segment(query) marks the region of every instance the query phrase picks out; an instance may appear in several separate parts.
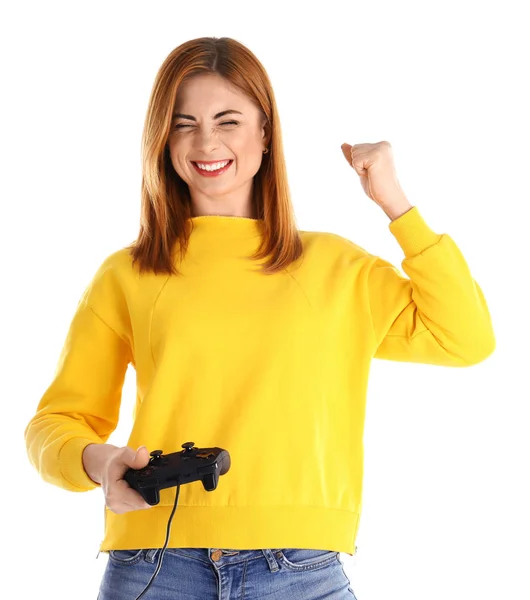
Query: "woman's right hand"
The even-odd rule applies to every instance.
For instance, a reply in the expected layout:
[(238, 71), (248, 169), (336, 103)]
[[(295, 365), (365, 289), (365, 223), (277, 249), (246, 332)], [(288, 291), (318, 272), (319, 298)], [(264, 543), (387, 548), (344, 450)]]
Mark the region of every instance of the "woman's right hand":
[(83, 462), (86, 472), (95, 482), (100, 483), (104, 493), (106, 506), (114, 513), (119, 514), (136, 510), (152, 508), (136, 490), (132, 489), (123, 477), (128, 468), (139, 469), (144, 467), (149, 463), (150, 456), (146, 447), (142, 446), (136, 451), (129, 447), (118, 447), (107, 444), (90, 444), (83, 450)]

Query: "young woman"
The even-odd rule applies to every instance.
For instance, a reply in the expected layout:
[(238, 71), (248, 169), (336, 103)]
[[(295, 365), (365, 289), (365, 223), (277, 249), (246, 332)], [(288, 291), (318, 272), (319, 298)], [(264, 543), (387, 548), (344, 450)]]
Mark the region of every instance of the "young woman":
[[(74, 492), (102, 488), (105, 500), (105, 535), (99, 550), (109, 553), (99, 600), (134, 600), (145, 593), (151, 600), (227, 598), (233, 588), (246, 598), (354, 599), (339, 553), (354, 554), (362, 503), (363, 433), (368, 374), (372, 358), (460, 367), (476, 364), (494, 352), (495, 339), (485, 298), (451, 236), (434, 232), (409, 202), (396, 177), (390, 143), (342, 145), (343, 155), (359, 176), (365, 193), (390, 218), (389, 229), (403, 249), (405, 278), (396, 267), (350, 241), (333, 233), (300, 231), (296, 225), (288, 189), (279, 118), (272, 88), (264, 67), (246, 47), (231, 38), (200, 38), (184, 43), (169, 54), (156, 76), (143, 131), (142, 215), (138, 240), (106, 257), (82, 295), (70, 327), (55, 376), (25, 432), (29, 458), (45, 481)], [(200, 480), (183, 485), (176, 512), (176, 487), (161, 489), (159, 503), (151, 505), (123, 479), (126, 470), (146, 467), (154, 450), (176, 453), (191, 439), (198, 448), (224, 448), (230, 453), (231, 465), (214, 490), (207, 491)], [(124, 379), (129, 363), (136, 369), (137, 391), (133, 427), (126, 447), (106, 443), (117, 424)], [(319, 158), (307, 148), (307, 169)]]

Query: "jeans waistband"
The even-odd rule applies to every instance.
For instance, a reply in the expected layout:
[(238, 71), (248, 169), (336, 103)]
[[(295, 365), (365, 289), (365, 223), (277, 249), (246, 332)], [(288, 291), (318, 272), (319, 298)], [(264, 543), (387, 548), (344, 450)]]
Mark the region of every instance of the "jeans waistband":
[[(210, 562), (217, 567), (236, 562), (263, 557), (267, 560), (270, 570), (275, 571), (280, 569), (276, 559), (276, 553), (280, 551), (280, 548), (255, 549), (246, 550), (223, 548), (167, 548), (165, 553), (184, 554), (193, 558)], [(152, 563), (156, 562), (161, 548), (155, 548), (146, 550), (145, 560)]]

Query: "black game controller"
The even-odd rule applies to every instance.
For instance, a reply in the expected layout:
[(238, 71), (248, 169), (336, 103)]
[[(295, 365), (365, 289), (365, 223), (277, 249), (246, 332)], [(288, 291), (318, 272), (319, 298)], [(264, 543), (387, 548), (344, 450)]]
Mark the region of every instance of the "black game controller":
[(194, 448), (194, 442), (187, 442), (182, 445), (184, 450), (163, 456), (162, 450), (155, 450), (150, 453), (151, 458), (148, 465), (140, 469), (128, 469), (124, 475), (125, 479), (130, 487), (138, 491), (147, 503), (153, 506), (158, 504), (160, 500), (159, 490), (201, 480), (206, 491), (212, 491), (216, 489), (220, 475), (224, 474), (229, 470), (231, 462), (229, 452), (219, 447), (209, 448)]

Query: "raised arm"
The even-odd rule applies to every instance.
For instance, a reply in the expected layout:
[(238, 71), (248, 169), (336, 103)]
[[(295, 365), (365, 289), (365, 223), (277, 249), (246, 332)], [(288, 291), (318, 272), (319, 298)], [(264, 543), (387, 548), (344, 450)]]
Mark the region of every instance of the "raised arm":
[(373, 257), (368, 267), (367, 281), (374, 334), (377, 348), (374, 358), (449, 366), (469, 366), (481, 362), (494, 351), (496, 342), (489, 310), (482, 290), (473, 278), (465, 259), (453, 239), (448, 234), (437, 234), (427, 225), (416, 207), (414, 207), (389, 224), (390, 229), (405, 253), (402, 267), (408, 278), (404, 277), (392, 264), (378, 257)]

